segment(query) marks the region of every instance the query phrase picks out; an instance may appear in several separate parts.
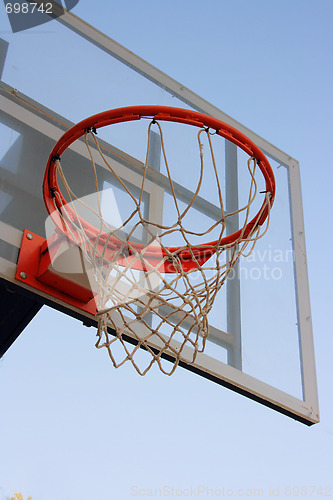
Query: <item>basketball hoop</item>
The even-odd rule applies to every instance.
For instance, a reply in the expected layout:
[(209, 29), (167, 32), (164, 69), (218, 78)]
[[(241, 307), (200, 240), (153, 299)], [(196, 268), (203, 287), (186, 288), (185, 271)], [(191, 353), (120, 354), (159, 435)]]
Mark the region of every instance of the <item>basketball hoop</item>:
[[(144, 375), (156, 361), (162, 372), (171, 375), (180, 361), (188, 363), (194, 362), (198, 352), (203, 352), (208, 334), (207, 316), (213, 305), (216, 296), (239, 257), (253, 248), (256, 242), (267, 230), (270, 212), (275, 197), (275, 182), (273, 172), (265, 155), (249, 138), (228, 124), (209, 116), (190, 110), (162, 106), (133, 106), (103, 112), (86, 119), (69, 129), (55, 145), (50, 155), (44, 179), (43, 190), (45, 205), (59, 233), (63, 234), (72, 244), (79, 246), (86, 259), (93, 268), (97, 285), (98, 347), (106, 347), (115, 366), (119, 366), (129, 359), (138, 372)], [(217, 186), (221, 218), (203, 232), (195, 232), (187, 228), (184, 219), (193, 206), (200, 190), (200, 181), (191, 201), (184, 210), (180, 209), (166, 155), (161, 122), (176, 122), (199, 128), (198, 136), (201, 174), (204, 168), (201, 136), (206, 133)], [(76, 197), (67, 180), (61, 165), (61, 156), (68, 147), (83, 136), (91, 159), (97, 188), (97, 173), (88, 138), (92, 140), (94, 146), (112, 177), (121, 183), (134, 205), (133, 214), (118, 228), (112, 228), (104, 218), (99, 204), (98, 209), (85, 206), (99, 220), (97, 225), (92, 224), (79, 214)], [(96, 137), (98, 128), (149, 118), (146, 158), (142, 174), (142, 182), (139, 196), (134, 197), (102, 152)], [(211, 139), (213, 133), (233, 143), (248, 155), (248, 171), (250, 175), (250, 186), (247, 204), (236, 212), (244, 213), (244, 221), (241, 227), (231, 234), (225, 235), (226, 220), (234, 214), (225, 213), (222, 194)], [(153, 124), (158, 126), (162, 142), (162, 151), (167, 173), (168, 186), (177, 211), (177, 219), (172, 226), (147, 220), (142, 209), (142, 196), (147, 178), (150, 141), (150, 129)], [(265, 188), (261, 205), (254, 216), (249, 213), (257, 192), (255, 173), (258, 168), (264, 178)], [(135, 217), (140, 221), (135, 224), (143, 229), (147, 236), (147, 242), (139, 243), (132, 238), (133, 229), (121, 232)], [(144, 347), (151, 355), (147, 366), (142, 370), (135, 361), (135, 354), (140, 347)], [(166, 246), (163, 241), (165, 236), (181, 235), (183, 244), (178, 246)], [(118, 341), (124, 349), (124, 357), (118, 362), (113, 353), (113, 344)], [(163, 355), (174, 360), (171, 370), (166, 370), (161, 362)], [(124, 339), (126, 334), (135, 339), (135, 346), (131, 351)], [(190, 242), (192, 235), (209, 239), (199, 244)], [(219, 237), (210, 242), (209, 235), (213, 229), (219, 228)], [(221, 263), (221, 253), (227, 249), (229, 253), (227, 262)], [(60, 179), (63, 187), (62, 193), (57, 179)], [(110, 332), (109, 328), (116, 332), (115, 338)]]

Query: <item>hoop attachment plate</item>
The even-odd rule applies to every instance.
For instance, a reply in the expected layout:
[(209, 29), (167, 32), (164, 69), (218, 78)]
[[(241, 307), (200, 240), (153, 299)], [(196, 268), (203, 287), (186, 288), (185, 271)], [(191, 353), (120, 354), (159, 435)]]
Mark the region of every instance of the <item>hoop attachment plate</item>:
[[(70, 274), (66, 273), (66, 276), (57, 270), (51, 255), (47, 249), (47, 240), (25, 229), (23, 235), (16, 272), (16, 279), (25, 284), (32, 287), (43, 295), (47, 296), (51, 296), (65, 304), (82, 310), (94, 316), (97, 311), (96, 305), (86, 272)], [(79, 252), (79, 248), (67, 246), (67, 252), (62, 248), (65, 258), (74, 256), (74, 251)], [(58, 250), (61, 243), (61, 238), (57, 244)], [(52, 249), (56, 250), (55, 245)]]

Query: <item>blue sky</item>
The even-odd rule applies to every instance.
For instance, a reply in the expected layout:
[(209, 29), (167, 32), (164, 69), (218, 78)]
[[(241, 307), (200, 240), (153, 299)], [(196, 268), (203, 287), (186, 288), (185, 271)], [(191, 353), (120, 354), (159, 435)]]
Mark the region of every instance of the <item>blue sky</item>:
[[(271, 488), (279, 488), (279, 496), (300, 496), (301, 488), (314, 498), (333, 495), (332, 466), (333, 422), (332, 383), (332, 329), (328, 314), (332, 300), (332, 270), (326, 255), (331, 247), (332, 172), (329, 148), (332, 135), (332, 86), (333, 6), (331, 1), (244, 0), (200, 2), (196, 0), (159, 2), (146, 0), (117, 2), (101, 0), (92, 6), (88, 0), (80, 0), (73, 12), (292, 156), (300, 162), (321, 419), (321, 423), (309, 428), (183, 370), (179, 370), (170, 378), (155, 372), (146, 378), (139, 378), (129, 365), (115, 371), (107, 358), (94, 348), (90, 329), (45, 307), (0, 363), (1, 431), (2, 452), (0, 458), (0, 500), (19, 491), (35, 500), (109, 498), (129, 499), (152, 490), (192, 492), (203, 486), (201, 498), (209, 497), (209, 491), (228, 489), (235, 495), (252, 496), (261, 489), (267, 499)], [(86, 85), (87, 98), (74, 106), (66, 89), (70, 68), (66, 66), (57, 75), (60, 95), (58, 112), (66, 116), (66, 108), (78, 119), (101, 110), (93, 108), (95, 101), (107, 108), (117, 101), (117, 96), (108, 94), (108, 85), (104, 82), (105, 95), (95, 97), (93, 86)], [(105, 68), (101, 66), (99, 76), (89, 72), (89, 58), (83, 50), (72, 64), (90, 82), (103, 78)], [(36, 34), (19, 34), (28, 49), (29, 37), (38, 36), (46, 63), (52, 62), (52, 55), (43, 48), (43, 36), (54, 29), (50, 23)], [(1, 37), (14, 43), (3, 8), (0, 12)], [(34, 98), (43, 102), (44, 96), (37, 88)], [(25, 55), (21, 52), (18, 66), (23, 65)]]

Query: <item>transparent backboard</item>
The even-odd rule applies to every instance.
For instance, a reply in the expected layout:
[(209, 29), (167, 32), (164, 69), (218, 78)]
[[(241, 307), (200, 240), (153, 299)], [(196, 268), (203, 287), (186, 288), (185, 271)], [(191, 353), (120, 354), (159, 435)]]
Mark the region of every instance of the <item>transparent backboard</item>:
[[(1, 83), (0, 204), (0, 271), (2, 283), (9, 287), (21, 287), (24, 293), (33, 294), (39, 300), (81, 320), (92, 327), (97, 324), (94, 316), (76, 307), (30, 287), (14, 278), (24, 229), (46, 238), (48, 231), (52, 231), (42, 196), (42, 182), (48, 157), (55, 143), (69, 126), (89, 116), (108, 109), (139, 104), (154, 104), (189, 108), (214, 116), (232, 125), (250, 137), (266, 154), (274, 171), (276, 186), (276, 199), (271, 213), (269, 229), (247, 258), (241, 257), (226, 283), (221, 289), (209, 317), (209, 335), (204, 354), (199, 354), (194, 364), (181, 363), (182, 367), (245, 395), (307, 424), (315, 423), (319, 419), (306, 260), (299, 165), (295, 160), (178, 83), (67, 11), (60, 19), (33, 29), (35, 36), (28, 36), (27, 32), (11, 34), (6, 19), (2, 19), (2, 37), (8, 46)], [(105, 154), (122, 180), (134, 194), (139, 191), (146, 151), (148, 120), (98, 130), (98, 139)], [(166, 124), (163, 135), (180, 205), (186, 206), (198, 183), (198, 154), (197, 139), (180, 124), (173, 128)], [(245, 203), (249, 188), (246, 155), (226, 140), (213, 137), (220, 178), (230, 211)], [(164, 222), (175, 217), (173, 200), (168, 186), (166, 168), (161, 153), (160, 134), (154, 128), (149, 175), (143, 195), (143, 207), (147, 216)], [(82, 141), (78, 141), (65, 153), (62, 163), (70, 166), (67, 172), (79, 198), (90, 197), (95, 186), (88, 153)], [(110, 179), (109, 172), (98, 162), (98, 191), (102, 193), (102, 208), (106, 218), (112, 213), (111, 223), (116, 225), (127, 217), (129, 208), (128, 197), (120, 182)], [(203, 185), (188, 222), (195, 231), (219, 218), (214, 173), (206, 171)], [(38, 56), (41, 36), (46, 57)], [(144, 241), (144, 234), (139, 231), (134, 235), (138, 242)], [(177, 245), (177, 241), (170, 241), (169, 245)]]

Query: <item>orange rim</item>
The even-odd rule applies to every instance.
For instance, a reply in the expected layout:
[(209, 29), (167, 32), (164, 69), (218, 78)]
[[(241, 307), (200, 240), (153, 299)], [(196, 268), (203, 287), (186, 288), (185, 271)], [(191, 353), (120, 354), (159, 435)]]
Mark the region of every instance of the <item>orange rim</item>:
[[(205, 127), (212, 130), (218, 135), (232, 142), (257, 161), (258, 166), (265, 180), (266, 185), (265, 190), (270, 194), (270, 208), (273, 204), (275, 195), (275, 181), (272, 169), (265, 155), (256, 144), (245, 135), (230, 125), (215, 118), (195, 111), (179, 108), (164, 106), (141, 105), (114, 109), (97, 114), (80, 122), (65, 132), (55, 145), (50, 155), (45, 173), (43, 185), (43, 193), (45, 205), (54, 222), (61, 232), (71, 239), (70, 234), (66, 232), (66, 228), (57, 210), (67, 203), (60, 190), (57, 177), (56, 159), (60, 159), (61, 155), (71, 144), (84, 135), (87, 130), (101, 128), (109, 125), (148, 118), (163, 121), (179, 122), (201, 128)], [(255, 227), (263, 225), (268, 215), (268, 209), (265, 199), (256, 216), (243, 228), (219, 240), (192, 247), (192, 253), (187, 249), (180, 250), (181, 247), (167, 247), (167, 251), (171, 253), (177, 253), (177, 257), (185, 271), (197, 266), (193, 259), (193, 254), (198, 264), (202, 264), (215, 253), (216, 247), (230, 246), (238, 241), (240, 235), (244, 239), (253, 232)], [(145, 259), (153, 265), (161, 259), (161, 250), (154, 247), (148, 248), (144, 245), (130, 242), (130, 246), (140, 252), (140, 249), (145, 249), (144, 253)], [(80, 218), (80, 224), (91, 239), (101, 238), (100, 232), (86, 221)], [(105, 234), (105, 239), (109, 238), (108, 249), (114, 251), (119, 245), (118, 240)], [(177, 272), (172, 264), (165, 263), (165, 272)], [(68, 208), (67, 212), (73, 221), (73, 228), (75, 228), (74, 222), (77, 217), (72, 210)]]

